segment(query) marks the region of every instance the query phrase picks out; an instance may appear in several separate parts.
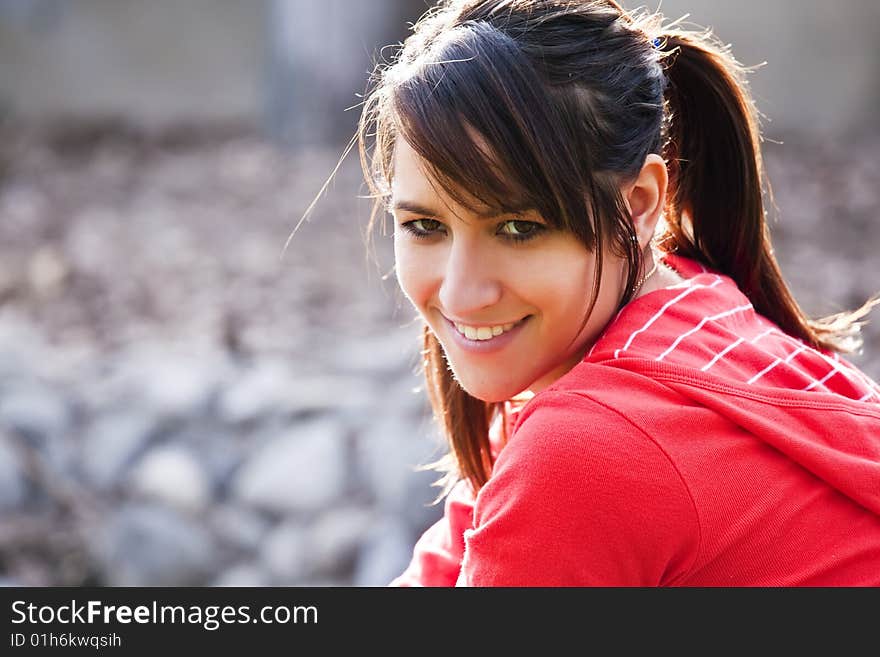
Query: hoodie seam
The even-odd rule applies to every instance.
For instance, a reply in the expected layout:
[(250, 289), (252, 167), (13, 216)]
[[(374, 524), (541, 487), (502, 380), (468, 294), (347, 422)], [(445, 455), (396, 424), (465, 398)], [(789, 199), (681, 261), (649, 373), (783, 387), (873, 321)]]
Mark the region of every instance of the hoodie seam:
[(652, 363), (649, 367), (630, 368), (625, 366), (629, 363), (643, 363), (640, 359), (622, 359), (614, 362), (598, 363), (639, 374), (650, 374), (654, 380), (687, 384), (716, 392), (724, 393), (768, 404), (793, 408), (800, 408), (820, 410), (832, 410), (874, 419), (880, 419), (880, 408), (862, 408), (866, 403), (850, 399), (832, 400), (805, 400), (792, 398), (786, 395), (784, 391), (778, 391), (773, 396), (757, 391), (745, 390), (740, 387), (725, 383), (707, 380), (684, 373), (669, 370), (674, 365), (658, 366)]

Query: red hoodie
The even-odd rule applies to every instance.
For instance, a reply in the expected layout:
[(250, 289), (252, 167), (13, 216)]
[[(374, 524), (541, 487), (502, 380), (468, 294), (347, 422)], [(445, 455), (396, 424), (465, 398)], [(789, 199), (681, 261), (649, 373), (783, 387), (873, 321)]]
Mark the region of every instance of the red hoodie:
[(409, 566), (391, 585), (468, 586), (876, 586), (880, 585), (880, 387), (842, 358), (810, 348), (757, 313), (731, 280), (685, 258), (667, 254), (663, 260), (686, 280), (682, 284), (644, 295), (623, 308), (581, 363), (523, 405), (508, 404), (509, 442), (500, 447), (498, 421), (493, 426), (493, 444), (500, 449), (490, 478), (474, 499), (468, 482), (460, 481), (446, 499), (444, 517), (420, 537)]

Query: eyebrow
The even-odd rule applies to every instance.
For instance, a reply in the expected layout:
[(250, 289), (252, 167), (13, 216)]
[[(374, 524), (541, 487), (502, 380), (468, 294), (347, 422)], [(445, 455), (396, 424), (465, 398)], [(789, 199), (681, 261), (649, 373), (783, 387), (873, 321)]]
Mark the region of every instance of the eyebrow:
[[(404, 200), (395, 200), (392, 206), (393, 210), (396, 210), (437, 217), (443, 214), (434, 209), (420, 204), (416, 202)], [(494, 210), (489, 210), (485, 212), (475, 212), (479, 218), (488, 220), (489, 219), (500, 216), (500, 214)]]

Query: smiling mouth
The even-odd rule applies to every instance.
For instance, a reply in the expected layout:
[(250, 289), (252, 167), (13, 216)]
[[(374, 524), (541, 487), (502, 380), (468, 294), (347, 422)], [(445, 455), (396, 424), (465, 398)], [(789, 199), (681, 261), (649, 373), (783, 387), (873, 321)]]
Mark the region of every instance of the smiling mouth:
[(490, 340), (511, 330), (526, 320), (528, 316), (518, 321), (510, 323), (491, 326), (474, 327), (455, 322), (453, 324), (458, 332), (468, 339), (476, 341), (483, 341)]

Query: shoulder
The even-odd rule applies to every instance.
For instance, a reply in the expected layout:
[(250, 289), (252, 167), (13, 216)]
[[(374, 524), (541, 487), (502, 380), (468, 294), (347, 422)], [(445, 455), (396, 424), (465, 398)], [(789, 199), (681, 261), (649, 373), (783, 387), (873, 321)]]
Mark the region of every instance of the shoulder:
[[(631, 488), (635, 480), (643, 483), (660, 475), (673, 481), (679, 479), (677, 468), (654, 435), (653, 429), (633, 404), (654, 405), (660, 397), (662, 386), (648, 379), (610, 368), (585, 365), (593, 375), (603, 377), (588, 389), (571, 390), (567, 389), (548, 390), (536, 396), (520, 413), (509, 443), (499, 456), (496, 469), (499, 474), (512, 462), (518, 472), (540, 471), (544, 475), (566, 475), (576, 478), (581, 486), (587, 479), (605, 486), (617, 484)], [(651, 394), (654, 387), (658, 388), (658, 394)]]
[(497, 578), (501, 562), (540, 566), (544, 582), (558, 581), (605, 582), (657, 583), (670, 580), (685, 571), (699, 543), (699, 525), (693, 501), (674, 464), (651, 436), (606, 402), (583, 392), (545, 390), (524, 407), (510, 440), (499, 455), (490, 478), (477, 495), (474, 513), (474, 530), (467, 533), (472, 565), (482, 556), (492, 563), (490, 578), (472, 578), (471, 582), (525, 581), (517, 577), (505, 580)]
[(660, 506), (664, 515), (687, 525), (694, 521), (695, 508), (688, 486), (677, 465), (642, 415), (635, 420), (628, 412), (639, 397), (631, 387), (603, 394), (588, 391), (548, 390), (536, 396), (522, 412), (509, 442), (497, 459), (489, 488), (482, 491), (485, 503), (495, 491), (505, 497), (520, 494), (530, 500), (540, 499), (550, 513), (565, 513), (565, 509), (577, 507), (579, 513), (589, 516), (591, 511), (618, 520), (647, 514), (646, 519)]

